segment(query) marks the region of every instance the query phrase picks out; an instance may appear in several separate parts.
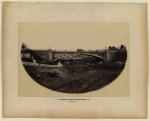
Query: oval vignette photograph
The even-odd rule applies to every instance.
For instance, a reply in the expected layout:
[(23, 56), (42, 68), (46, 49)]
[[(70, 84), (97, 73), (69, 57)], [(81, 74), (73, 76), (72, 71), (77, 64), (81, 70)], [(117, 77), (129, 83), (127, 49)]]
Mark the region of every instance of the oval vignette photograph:
[[(120, 26), (116, 26), (115, 27), (116, 23), (112, 25), (108, 23), (102, 24), (92, 22), (87, 23), (81, 22), (69, 23), (65, 22), (60, 23), (56, 23), (45, 25), (47, 24), (33, 24), (25, 26), (27, 32), (30, 27), (28, 34), (24, 34), (25, 38), (26, 39), (31, 37), (30, 41), (22, 41), (21, 48), (21, 59), (25, 70), (30, 77), (36, 82), (42, 86), (54, 91), (65, 93), (85, 93), (98, 90), (105, 87), (113, 82), (121, 73), (124, 69), (126, 63), (127, 57), (127, 48), (125, 44), (121, 40), (117, 41), (113, 39), (118, 39), (123, 37), (125, 33), (116, 33), (119, 31), (119, 27), (124, 27), (124, 24), (116, 24)], [(37, 39), (37, 41), (34, 40)]]

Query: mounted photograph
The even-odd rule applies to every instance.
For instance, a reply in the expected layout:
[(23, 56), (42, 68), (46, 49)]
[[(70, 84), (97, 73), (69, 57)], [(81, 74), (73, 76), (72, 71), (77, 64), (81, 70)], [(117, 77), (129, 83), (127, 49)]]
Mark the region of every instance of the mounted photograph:
[[(57, 92), (76, 94), (85, 93), (99, 90), (109, 85), (114, 81), (120, 76), (122, 76), (121, 73), (126, 65), (126, 62), (128, 58), (128, 47), (129, 27), (128, 23), (104, 22), (49, 22), (45, 23), (18, 23), (19, 36), (18, 41), (20, 41), (19, 47), (20, 51), (20, 60), (25, 71), (31, 79), (46, 88)], [(129, 80), (124, 80), (126, 84), (121, 86), (126, 87), (126, 92), (129, 92)], [(24, 86), (26, 81), (23, 82)]]
[(3, 117), (10, 118), (61, 118), (94, 119), (98, 118), (105, 119), (141, 119), (147, 117), (147, 93), (148, 85), (147, 81), (148, 69), (147, 71), (148, 64), (147, 51), (148, 47), (147, 24), (147, 3), (107, 2), (3, 2), (2, 7), (2, 21), (3, 19), (2, 37), (3, 41), (2, 46), (3, 62), (2, 85)]

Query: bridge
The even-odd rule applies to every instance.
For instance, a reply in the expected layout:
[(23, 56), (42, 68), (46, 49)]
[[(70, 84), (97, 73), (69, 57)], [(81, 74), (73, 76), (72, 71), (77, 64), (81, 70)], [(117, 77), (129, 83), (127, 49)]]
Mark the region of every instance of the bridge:
[(50, 62), (55, 62), (62, 59), (66, 57), (70, 57), (68, 58), (73, 59), (73, 56), (80, 55), (84, 55), (93, 57), (103, 60), (105, 60), (105, 58), (96, 54), (86, 53), (76, 53), (72, 54), (64, 55), (53, 60)]
[[(67, 61), (67, 59), (70, 60), (68, 59), (76, 60), (84, 58), (84, 54), (85, 56), (89, 56), (99, 59), (99, 60), (108, 61), (112, 60), (116, 54), (116, 53), (120, 54), (118, 56), (117, 54), (118, 58), (122, 58), (122, 55), (121, 54), (124, 53), (124, 55), (126, 54), (126, 49), (112, 50), (108, 50), (110, 49), (103, 51), (81, 51), (83, 52), (75, 51), (58, 51), (54, 50), (54, 51), (50, 49), (48, 50), (36, 50), (30, 49), (24, 44), (22, 44), (21, 51), (21, 59), (24, 61), (30, 62), (34, 60), (33, 59), (37, 61), (37, 62), (41, 62), (50, 63), (51, 65), (51, 61), (53, 65), (53, 63), (57, 63), (60, 60), (62, 60), (66, 58)], [(123, 56), (125, 57), (126, 57), (126, 56)], [(86, 57), (85, 58), (86, 60)]]
[(100, 59), (105, 60), (105, 58), (96, 54), (86, 53), (81, 53), (81, 55), (83, 55), (92, 56)]

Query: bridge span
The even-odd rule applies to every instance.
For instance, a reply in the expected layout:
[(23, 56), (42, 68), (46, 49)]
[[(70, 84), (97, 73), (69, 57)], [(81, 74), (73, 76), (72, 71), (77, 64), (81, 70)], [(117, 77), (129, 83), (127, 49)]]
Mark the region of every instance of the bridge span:
[(55, 60), (50, 61), (53, 62), (63, 59), (67, 57), (71, 59), (74, 59), (74, 56), (79, 55), (84, 55), (93, 57), (103, 60), (105, 60), (105, 58), (96, 54), (86, 53), (73, 53), (75, 54), (70, 54), (64, 55), (54, 59)]

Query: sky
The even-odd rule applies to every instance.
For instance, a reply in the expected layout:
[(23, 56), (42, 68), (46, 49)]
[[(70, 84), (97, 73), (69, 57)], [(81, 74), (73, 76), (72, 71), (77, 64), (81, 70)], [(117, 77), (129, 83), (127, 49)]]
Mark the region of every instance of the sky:
[(34, 49), (44, 49), (65, 50), (74, 50), (78, 49), (91, 50), (97, 50), (106, 48), (109, 46), (114, 46), (118, 47), (122, 44), (126, 46), (128, 46), (129, 36), (129, 24), (125, 22), (24, 22), (18, 24), (18, 39), (20, 43), (26, 43), (29, 48)]

